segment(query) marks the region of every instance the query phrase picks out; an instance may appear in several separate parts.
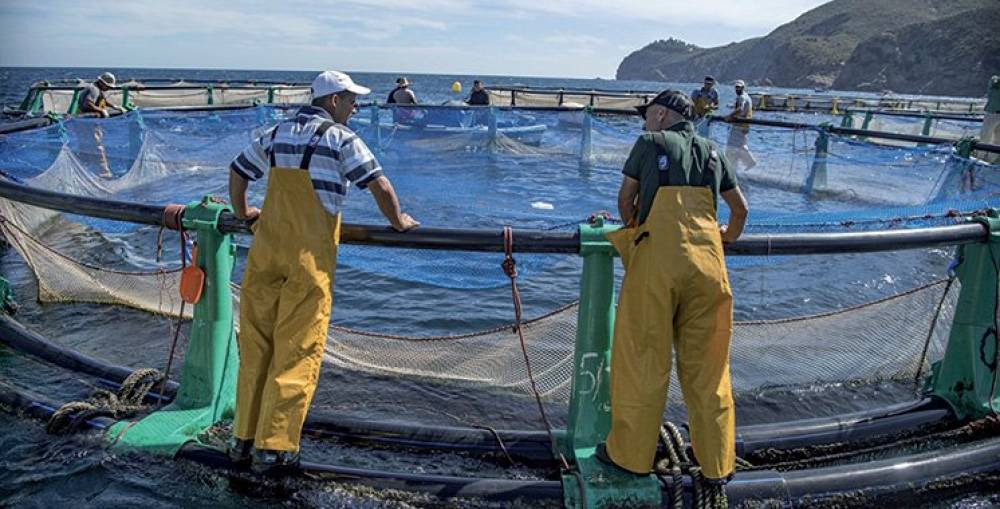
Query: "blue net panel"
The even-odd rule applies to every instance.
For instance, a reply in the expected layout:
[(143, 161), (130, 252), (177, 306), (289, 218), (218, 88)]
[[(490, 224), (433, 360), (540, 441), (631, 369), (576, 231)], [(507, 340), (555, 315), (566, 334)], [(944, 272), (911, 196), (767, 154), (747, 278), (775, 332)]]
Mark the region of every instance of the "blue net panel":
[[(349, 123), (378, 155), (406, 210), (426, 226), (497, 229), (503, 226), (570, 231), (596, 211), (614, 210), (623, 163), (641, 128), (638, 119), (618, 116), (591, 116), (582, 112), (443, 107), (385, 109), (365, 107)], [(823, 182), (815, 180), (817, 131), (753, 127), (747, 141), (759, 164), (737, 173), (751, 204), (749, 232), (828, 231), (916, 227), (954, 222), (955, 211), (964, 213), (1000, 205), (1000, 179), (996, 167), (957, 156), (951, 146), (898, 147), (831, 135)], [(48, 127), (0, 137), (0, 167), (12, 177), (35, 186), (78, 194), (152, 203), (187, 202), (211, 193), (227, 197), (228, 163), (262, 130), (295, 113), (291, 108), (260, 106), (238, 110), (181, 112), (139, 110), (114, 119), (71, 119)], [(497, 290), (507, 284), (496, 255), (343, 246), (338, 264), (356, 277), (445, 290), (442, 299), (460, 298), (463, 291)], [(538, 255), (519, 257), (523, 283), (540, 291), (535, 301), (529, 296), (528, 310), (546, 311), (574, 299), (580, 262), (572, 257)], [(70, 219), (109, 239), (125, 265), (147, 268), (155, 265), (149, 229), (123, 223), (74, 216)], [(344, 207), (345, 222), (385, 224), (373, 200), (364, 191), (352, 189)], [(786, 271), (802, 258), (729, 258), (737, 280), (741, 269)], [(707, 133), (723, 149), (730, 127), (714, 122)], [(251, 202), (262, 203), (266, 180), (251, 185)], [(887, 274), (900, 279), (890, 267), (872, 267), (873, 282)], [(729, 215), (722, 205), (720, 220)]]

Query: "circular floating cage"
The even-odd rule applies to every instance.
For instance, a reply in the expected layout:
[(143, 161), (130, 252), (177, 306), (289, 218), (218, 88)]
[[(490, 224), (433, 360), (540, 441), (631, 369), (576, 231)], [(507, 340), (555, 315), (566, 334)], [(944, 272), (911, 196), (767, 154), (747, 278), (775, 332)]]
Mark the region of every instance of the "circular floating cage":
[[(376, 206), (355, 189), (346, 204), (334, 310), (319, 391), (305, 429), (303, 483), (358, 483), (449, 498), (587, 507), (626, 502), (671, 506), (722, 500), (692, 471), (681, 391), (672, 380), (665, 423), (661, 455), (678, 460), (646, 478), (624, 480), (604, 470), (591, 456), (608, 429), (606, 362), (620, 273), (604, 234), (618, 227), (614, 215), (598, 212), (613, 205), (621, 166), (637, 134), (634, 119), (569, 108), (370, 107), (361, 108), (350, 125), (377, 154), (406, 208), (425, 225), (404, 235), (379, 226)], [(932, 497), (995, 486), (999, 470), (996, 313), (1000, 227), (1000, 173), (976, 154), (1000, 152), (1000, 146), (917, 135), (815, 125), (787, 118), (755, 120), (750, 138), (759, 165), (738, 173), (752, 208), (747, 234), (726, 249), (737, 304), (731, 363), (739, 423), (737, 453), (744, 460), (726, 491), (729, 503), (885, 505), (919, 493)], [(51, 422), (50, 428), (93, 429), (110, 444), (205, 464), (234, 476), (247, 475), (219, 448), (232, 414), (240, 283), (250, 230), (209, 194), (225, 194), (229, 163), (254, 137), (295, 111), (279, 104), (229, 109), (136, 110), (112, 119), (70, 118), (0, 136), (0, 229), (9, 247), (2, 256), (4, 274), (22, 310), (0, 320), (0, 341), (22, 356), (77, 373), (52, 395), (35, 391), (30, 368), (0, 368), (0, 405)], [(192, 262), (207, 271), (207, 294), (195, 307), (181, 303), (180, 268)], [(515, 322), (509, 279), (499, 267), (505, 259), (505, 226), (510, 226), (525, 319)], [(79, 406), (56, 412), (66, 400), (84, 397), (88, 386), (116, 392), (117, 406)], [(136, 369), (169, 370), (170, 380), (153, 383)], [(713, 121), (704, 132), (722, 145), (727, 125)], [(265, 185), (254, 185), (251, 198), (260, 201)], [(193, 260), (188, 242), (196, 238), (199, 249)]]

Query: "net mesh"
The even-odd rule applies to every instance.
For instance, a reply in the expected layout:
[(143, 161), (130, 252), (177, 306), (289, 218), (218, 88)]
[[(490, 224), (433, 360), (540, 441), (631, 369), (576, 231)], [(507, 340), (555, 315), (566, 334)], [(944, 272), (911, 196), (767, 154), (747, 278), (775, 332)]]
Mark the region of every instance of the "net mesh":
[[(407, 208), (426, 225), (495, 228), (505, 225), (559, 230), (574, 228), (593, 212), (613, 205), (620, 178), (620, 167), (638, 133), (634, 120), (612, 117), (585, 118), (583, 113), (498, 111), (496, 135), (491, 134), (482, 108), (425, 108), (419, 122), (400, 122), (394, 109), (361, 110), (351, 126), (373, 147)], [(733, 340), (732, 375), (736, 391), (861, 380), (913, 379), (941, 354), (958, 290), (939, 280), (951, 253), (932, 251), (859, 259), (727, 258), (742, 318), (790, 317), (778, 320), (738, 322)], [(528, 386), (515, 331), (508, 324), (511, 307), (498, 255), (385, 249), (344, 245), (339, 255), (338, 268), (338, 308), (348, 310), (350, 328), (339, 322), (330, 328), (326, 362), (348, 370), (395, 376), (419, 377), (527, 394)], [(815, 156), (815, 131), (752, 129), (750, 139), (759, 167), (739, 174), (753, 207), (749, 228), (753, 232), (842, 231), (948, 224), (954, 215), (1000, 204), (1000, 180), (994, 166), (956, 156), (949, 147), (885, 147), (845, 138), (831, 141), (826, 188), (836, 192), (802, 193)], [(0, 137), (0, 164), (9, 177), (35, 187), (81, 195), (155, 203), (184, 202), (226, 190), (227, 165), (252, 138), (291, 113), (282, 108), (258, 107), (228, 112), (137, 112), (110, 120), (74, 119), (51, 127)], [(113, 304), (176, 317), (180, 310), (177, 286), (179, 242), (166, 242), (159, 257), (158, 229), (58, 213), (0, 199), (0, 229), (36, 277), (41, 301)], [(539, 316), (523, 326), (540, 390), (552, 399), (568, 396), (577, 318), (576, 294), (581, 262), (575, 256), (521, 255), (517, 263), (528, 316)], [(376, 206), (367, 197), (351, 195), (344, 209), (345, 221), (381, 222)], [(388, 317), (379, 308), (419, 313), (422, 318)], [(713, 125), (709, 135), (724, 147), (726, 126)], [(252, 186), (251, 201), (259, 203), (267, 183)], [(830, 280), (837, 273), (851, 274), (846, 284)], [(102, 178), (102, 152), (112, 176)]]

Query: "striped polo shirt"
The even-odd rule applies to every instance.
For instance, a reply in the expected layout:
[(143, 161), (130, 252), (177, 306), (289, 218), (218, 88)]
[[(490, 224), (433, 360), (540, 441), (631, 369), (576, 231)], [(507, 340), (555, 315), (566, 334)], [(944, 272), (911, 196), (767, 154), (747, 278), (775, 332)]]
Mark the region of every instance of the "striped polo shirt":
[[(320, 201), (326, 210), (332, 214), (339, 213), (351, 183), (364, 190), (371, 181), (383, 175), (382, 168), (362, 139), (347, 127), (338, 123), (329, 128), (318, 141), (308, 169), (314, 188)], [(305, 106), (300, 108), (293, 119), (280, 123), (253, 140), (249, 146), (231, 162), (230, 169), (249, 181), (255, 181), (264, 176), (271, 165), (271, 158), (273, 154), (275, 166), (285, 168), (299, 168), (306, 148), (322, 124), (333, 121), (329, 113), (319, 107)]]

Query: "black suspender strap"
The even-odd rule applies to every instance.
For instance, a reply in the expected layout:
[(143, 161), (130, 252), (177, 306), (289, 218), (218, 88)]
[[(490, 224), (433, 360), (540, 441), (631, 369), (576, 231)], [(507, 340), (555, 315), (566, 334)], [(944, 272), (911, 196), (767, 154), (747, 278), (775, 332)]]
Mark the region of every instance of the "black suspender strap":
[(300, 169), (308, 170), (312, 158), (320, 141), (323, 139), (325, 132), (331, 128), (336, 123), (329, 121), (324, 121), (317, 129), (313, 136), (310, 139), (305, 149), (300, 165)]
[(276, 167), (275, 151), (274, 142), (278, 130), (280, 127), (280, 123), (273, 128), (270, 138), (270, 147), (269, 151), (270, 165), (272, 167)]

